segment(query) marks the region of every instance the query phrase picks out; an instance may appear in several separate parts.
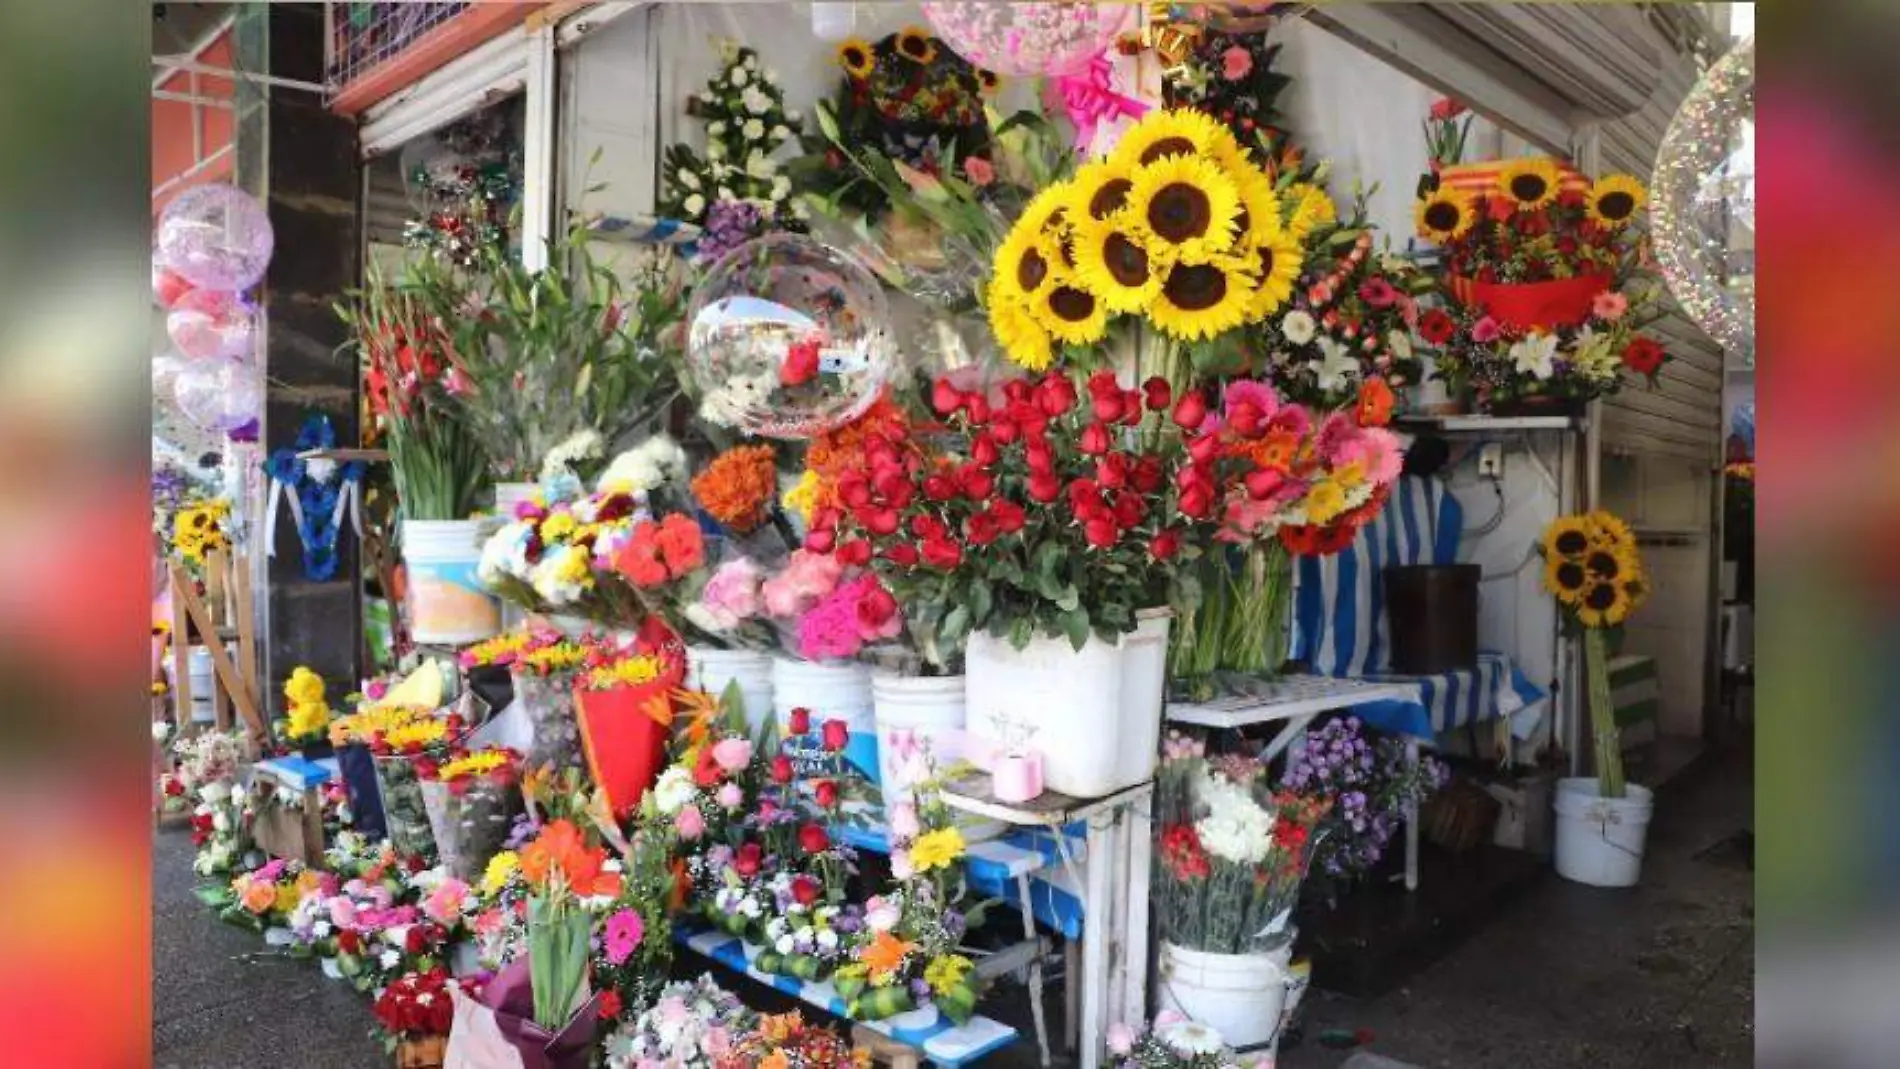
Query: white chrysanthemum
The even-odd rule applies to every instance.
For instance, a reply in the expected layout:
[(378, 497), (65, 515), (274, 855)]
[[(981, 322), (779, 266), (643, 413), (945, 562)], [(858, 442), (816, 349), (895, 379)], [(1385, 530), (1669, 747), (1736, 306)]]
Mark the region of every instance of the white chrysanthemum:
[(770, 195), (774, 201), (781, 201), (789, 197), (792, 191), (791, 181), (783, 175), (773, 177)]
[(1302, 346), (1311, 343), (1316, 331), (1316, 323), (1311, 314), (1303, 310), (1294, 310), (1286, 314), (1281, 321), (1281, 332), (1289, 343)]
[(1179, 1055), (1189, 1058), (1202, 1055), (1218, 1055), (1224, 1048), (1225, 1044), (1219, 1032), (1210, 1026), (1189, 1020), (1182, 1020), (1157, 1028), (1156, 1035)]
[(597, 479), (596, 491), (610, 491), (642, 495), (685, 477), (687, 466), (687, 458), (682, 448), (671, 438), (665, 435), (655, 435), (632, 449), (617, 455)]
[(748, 159), (746, 165), (746, 174), (750, 177), (757, 179), (768, 179), (777, 173), (777, 166), (775, 161), (763, 152), (755, 150)]
[(772, 102), (770, 97), (755, 86), (748, 86), (741, 96), (741, 103), (747, 113), (754, 115), (763, 115), (770, 110)]
[(1413, 350), (1409, 335), (1405, 331), (1395, 330), (1389, 332), (1386, 339), (1388, 350), (1396, 360), (1410, 360), (1413, 355)]
[(1557, 336), (1549, 334), (1538, 334), (1524, 338), (1511, 346), (1509, 354), (1518, 372), (1529, 375), (1541, 381), (1550, 379), (1554, 373), (1554, 360), (1558, 343)]
[(713, 140), (708, 143), (707, 148), (707, 157), (709, 161), (717, 161), (723, 159), (725, 154), (725, 149), (723, 143), (718, 140)]
[(571, 474), (582, 461), (597, 459), (602, 453), (606, 443), (600, 433), (592, 428), (586, 428), (576, 432), (549, 450), (543, 460), (540, 472), (540, 481), (549, 482), (564, 474)]
[[(764, 138), (765, 128), (763, 122), (756, 118), (746, 120), (741, 129), (742, 136), (751, 142)], [(755, 157), (760, 154), (754, 152)]]
[(707, 134), (711, 137), (718, 138), (724, 134), (726, 127), (725, 122), (716, 120), (708, 123), (706, 129)]
[(674, 815), (694, 800), (698, 793), (689, 770), (676, 766), (670, 768), (660, 776), (654, 785), (652, 792), (657, 810), (664, 815)]
[(735, 87), (745, 87), (750, 79), (750, 74), (745, 63), (733, 68), (728, 78), (729, 84)]
[(790, 131), (786, 125), (779, 124), (774, 126), (770, 132), (771, 137), (775, 140), (782, 141), (790, 137)]

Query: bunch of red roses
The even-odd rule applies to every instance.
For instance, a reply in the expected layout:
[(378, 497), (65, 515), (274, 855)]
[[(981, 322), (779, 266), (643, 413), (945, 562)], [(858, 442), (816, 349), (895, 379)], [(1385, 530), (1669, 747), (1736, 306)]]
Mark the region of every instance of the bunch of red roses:
[(906, 608), (919, 647), (947, 658), (976, 627), (1025, 643), (1036, 633), (1068, 637), (1079, 647), (1093, 630), (1108, 639), (1133, 628), (1135, 610), (1164, 601), (1169, 569), (1186, 544), (1185, 527), (1212, 518), (1220, 492), (1203, 469), (1181, 466), (1179, 417), (1169, 426), (1170, 409), (1206, 412), (1205, 402), (1186, 397), (1178, 407), (1166, 380), (1152, 378), (1140, 389), (1124, 389), (1109, 370), (1092, 375), (1081, 388), (1062, 371), (1006, 383), (996, 395), (962, 390), (942, 378), (931, 389), (932, 406), (959, 438), (932, 453), (921, 453), (908, 441), (873, 434), (861, 444), (866, 468), (839, 479), (835, 505), (815, 513), (806, 547), (874, 568)]
[(378, 1023), (386, 1032), (399, 1037), (445, 1036), (449, 1033), (453, 1019), (454, 1007), (449, 988), (456, 983), (445, 969), (437, 967), (423, 972), (409, 972), (389, 984), (375, 1002), (373, 1012)]

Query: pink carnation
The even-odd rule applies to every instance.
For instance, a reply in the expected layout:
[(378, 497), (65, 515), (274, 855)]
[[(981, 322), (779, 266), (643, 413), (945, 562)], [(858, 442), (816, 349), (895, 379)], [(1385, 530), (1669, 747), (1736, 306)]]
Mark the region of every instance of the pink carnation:
[(1593, 300), (1593, 313), (1596, 318), (1609, 322), (1615, 322), (1621, 319), (1628, 309), (1628, 299), (1624, 295), (1613, 290), (1606, 290), (1597, 294)]
[(1488, 344), (1497, 340), (1501, 335), (1501, 329), (1496, 320), (1489, 316), (1484, 316), (1474, 323), (1471, 329), (1471, 339), (1478, 344)]
[(675, 818), (676, 829), (681, 839), (690, 842), (698, 839), (705, 832), (705, 823), (703, 815), (696, 805), (687, 805), (681, 809)]
[(701, 603), (714, 623), (722, 629), (729, 630), (744, 621), (758, 615), (764, 607), (761, 597), (762, 571), (748, 558), (740, 558), (721, 564), (709, 580), (701, 595)]
[(715, 744), (712, 749), (712, 757), (721, 769), (729, 773), (735, 773), (747, 766), (752, 754), (752, 744), (744, 738), (726, 738)]
[(1230, 418), (1236, 407), (1244, 403), (1254, 407), (1263, 421), (1270, 421), (1280, 409), (1280, 401), (1272, 387), (1266, 383), (1252, 380), (1241, 380), (1228, 383), (1223, 392), (1223, 410)]
[(805, 614), (798, 620), (797, 633), (800, 655), (809, 660), (818, 661), (853, 657), (862, 649), (864, 642), (857, 620), (855, 598), (832, 597)]
[(762, 587), (766, 612), (777, 618), (793, 618), (833, 592), (841, 579), (844, 565), (833, 555), (815, 553), (801, 548), (793, 553), (780, 573), (765, 581)]
[(1222, 76), (1225, 81), (1237, 81), (1247, 76), (1253, 68), (1253, 59), (1251, 53), (1244, 47), (1236, 45), (1229, 48), (1222, 53)]

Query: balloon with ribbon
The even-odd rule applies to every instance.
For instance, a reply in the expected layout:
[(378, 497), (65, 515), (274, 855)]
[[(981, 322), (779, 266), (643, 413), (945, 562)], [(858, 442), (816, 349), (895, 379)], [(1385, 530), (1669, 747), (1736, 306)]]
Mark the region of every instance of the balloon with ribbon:
[(1006, 76), (1043, 77), (1077, 73), (1112, 43), (1131, 24), (1132, 4), (1031, 2), (1027, 3), (972, 3), (952, 0), (922, 3), (923, 12), (935, 33), (960, 55), (977, 66)]
[(228, 293), (195, 289), (181, 295), (167, 315), (167, 334), (177, 350), (186, 356), (202, 360), (218, 359), (239, 360), (250, 357), (255, 349), (256, 321), (252, 310), (241, 300)]
[(1114, 64), (1107, 54), (1098, 54), (1079, 71), (1050, 79), (1045, 88), (1045, 103), (1052, 111), (1058, 108), (1065, 111), (1075, 129), (1075, 148), (1078, 153), (1087, 153), (1097, 148), (1097, 135), (1104, 128), (1113, 126), (1121, 120), (1138, 120), (1149, 108), (1149, 103), (1120, 92), (1114, 85)]
[(345, 514), (361, 539), (361, 483), (366, 470), (364, 462), (299, 456), (310, 451), (333, 449), (336, 444), (336, 434), (328, 415), (314, 414), (307, 417), (293, 446), (273, 450), (262, 466), (271, 480), (264, 538), (272, 557), (276, 551), (276, 524), (281, 505), (286, 501), (296, 525), (303, 550), (303, 565), (306, 577), (317, 582), (334, 578), (338, 565), (337, 544)]

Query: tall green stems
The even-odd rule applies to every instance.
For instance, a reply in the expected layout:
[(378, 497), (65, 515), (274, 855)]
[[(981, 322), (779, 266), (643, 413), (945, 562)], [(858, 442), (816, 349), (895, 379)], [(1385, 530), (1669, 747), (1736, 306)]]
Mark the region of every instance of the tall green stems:
[(1270, 678), (1278, 673), (1287, 656), (1289, 611), (1292, 583), (1291, 558), (1277, 541), (1255, 542), (1236, 552), (1209, 554), (1202, 568), (1199, 604), (1183, 615), (1171, 651), (1171, 675), (1189, 680), (1204, 681), (1221, 671)]
[(587, 972), (591, 917), (572, 901), (554, 902), (538, 895), (529, 899), (529, 962), (535, 1021), (537, 1025), (551, 1032), (559, 1032), (574, 1013)]
[(1594, 731), (1595, 759), (1601, 797), (1622, 798), (1626, 794), (1620, 743), (1620, 732), (1616, 722), (1610, 680), (1608, 641), (1604, 628), (1585, 628), (1585, 659), (1588, 687), (1589, 712)]

